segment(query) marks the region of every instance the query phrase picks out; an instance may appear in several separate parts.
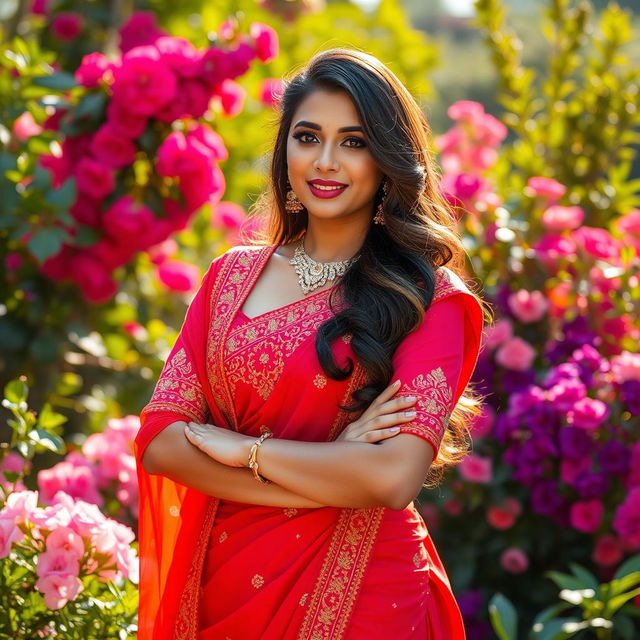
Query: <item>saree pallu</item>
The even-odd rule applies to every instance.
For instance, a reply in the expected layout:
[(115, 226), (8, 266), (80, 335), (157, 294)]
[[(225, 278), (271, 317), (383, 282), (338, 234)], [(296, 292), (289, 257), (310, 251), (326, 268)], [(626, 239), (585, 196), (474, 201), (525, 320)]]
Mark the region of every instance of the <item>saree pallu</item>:
[[(464, 639), (464, 626), (447, 576), (424, 522), (412, 504), (404, 510), (323, 507), (315, 509), (266, 507), (218, 499), (144, 471), (140, 460), (148, 443), (165, 427), (178, 420), (215, 424), (257, 437), (268, 428), (279, 438), (306, 441), (332, 441), (355, 416), (339, 409), (338, 404), (349, 404), (351, 393), (367, 381), (358, 363), (347, 381), (330, 380), (320, 367), (315, 350), (316, 329), (335, 312), (330, 288), (251, 319), (242, 312), (242, 305), (277, 246), (235, 248), (213, 261), (188, 309), (181, 331), (166, 361), (151, 399), (141, 412), (141, 428), (135, 443), (140, 487), (139, 553), (141, 559), (139, 640), (265, 640)], [(399, 394), (418, 395), (417, 417), (400, 429), (427, 440), (437, 454), (447, 421), (470, 377), (477, 360), (482, 326), (481, 308), (458, 275), (443, 267), (437, 270), (435, 295), (421, 325), (404, 339), (393, 356), (394, 377), (403, 381)], [(331, 345), (337, 362), (341, 366), (354, 357), (347, 334)]]

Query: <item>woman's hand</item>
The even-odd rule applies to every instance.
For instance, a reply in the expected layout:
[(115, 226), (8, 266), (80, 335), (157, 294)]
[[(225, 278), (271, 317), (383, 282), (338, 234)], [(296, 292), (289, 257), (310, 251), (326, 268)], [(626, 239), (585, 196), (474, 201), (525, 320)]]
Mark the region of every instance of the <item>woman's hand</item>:
[(185, 435), (189, 442), (213, 459), (228, 466), (235, 467), (247, 467), (251, 447), (256, 438), (244, 435), (226, 428), (222, 428), (209, 424), (201, 424), (190, 421), (184, 429)]
[(399, 434), (400, 424), (409, 422), (415, 418), (417, 412), (412, 409), (418, 399), (414, 396), (404, 396), (397, 398), (393, 397), (400, 387), (400, 381), (396, 381), (382, 392), (371, 404), (358, 419), (347, 426), (335, 440), (340, 441), (355, 441), (375, 443)]

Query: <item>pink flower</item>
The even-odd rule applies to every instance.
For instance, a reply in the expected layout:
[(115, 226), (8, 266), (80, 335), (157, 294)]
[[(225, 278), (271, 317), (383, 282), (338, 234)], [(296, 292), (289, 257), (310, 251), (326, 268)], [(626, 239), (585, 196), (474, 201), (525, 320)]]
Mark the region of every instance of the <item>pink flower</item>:
[(40, 577), (44, 577), (51, 574), (60, 575), (78, 575), (80, 567), (79, 561), (79, 557), (75, 550), (67, 550), (63, 548), (56, 548), (58, 549), (49, 550), (39, 553), (36, 574)]
[(616, 355), (611, 358), (611, 370), (614, 378), (619, 385), (629, 380), (640, 380), (640, 353), (632, 353), (624, 349), (619, 355)]
[(462, 201), (460, 205), (477, 197), (486, 187), (485, 181), (479, 175), (472, 173), (464, 173), (462, 172), (457, 174), (449, 173), (443, 177), (441, 186), (447, 194)]
[(42, 537), (42, 531), (52, 531), (59, 527), (65, 527), (69, 525), (71, 517), (69, 510), (63, 504), (55, 504), (47, 507), (37, 509), (29, 516), (29, 520), (36, 526), (37, 536), (34, 532), (35, 537)]
[(17, 525), (21, 525), (31, 520), (31, 515), (37, 510), (38, 492), (28, 491), (12, 492), (7, 498), (4, 506), (0, 512), (0, 518), (11, 520)]
[(583, 209), (578, 206), (569, 206), (553, 205), (546, 209), (543, 214), (542, 221), (543, 225), (549, 230), (556, 231), (575, 229), (581, 225), (585, 216)]
[(168, 135), (157, 151), (157, 170), (160, 175), (170, 177), (180, 177), (190, 173), (201, 173), (209, 167), (210, 160), (208, 151), (201, 145), (194, 145), (181, 131), (175, 131)]
[(160, 53), (162, 61), (166, 64), (178, 75), (184, 78), (196, 78), (199, 74), (202, 55), (193, 45), (189, 40), (182, 38), (167, 36), (161, 36), (155, 40), (154, 45)]
[[(71, 270), (72, 279), (81, 290), (83, 294), (90, 302), (97, 303), (105, 302), (114, 296), (117, 290), (117, 284), (113, 277), (109, 268), (92, 253), (95, 251), (95, 245), (90, 249), (79, 252), (72, 257), (70, 266)], [(91, 493), (89, 493), (86, 498), (91, 500)]]
[(471, 427), (471, 434), (474, 440), (482, 438), (488, 435), (492, 432), (493, 426), (495, 422), (495, 412), (489, 403), (485, 403), (482, 407), (482, 413), (478, 416), (474, 418)]
[(606, 534), (599, 537), (596, 543), (592, 556), (594, 562), (602, 567), (609, 567), (617, 565), (623, 557), (623, 549), (620, 543), (616, 537), (610, 534)]
[(514, 498), (509, 497), (505, 499), (501, 505), (491, 505), (487, 511), (487, 520), (492, 527), (501, 530), (505, 530), (510, 528), (514, 525), (517, 518), (521, 511), (521, 504)]
[(166, 240), (153, 246), (148, 249), (148, 255), (151, 262), (157, 265), (162, 263), (177, 253), (179, 249), (178, 245), (173, 238), (167, 238)]
[[(18, 479), (15, 483), (6, 479), (3, 473), (5, 471), (20, 474), (24, 469), (26, 475), (31, 467), (31, 463), (14, 451), (10, 451), (0, 464), (0, 486), (7, 488), (11, 487), (14, 494), (25, 490), (22, 480)], [(5, 267), (9, 270), (18, 270), (22, 264), (23, 258), (18, 252), (8, 252), (5, 258)]]
[(475, 101), (461, 100), (451, 104), (448, 108), (447, 113), (450, 118), (454, 120), (474, 122), (479, 121), (485, 113), (483, 105)]
[(70, 554), (75, 554), (79, 561), (83, 556), (85, 551), (85, 547), (83, 539), (69, 527), (60, 527), (49, 533), (46, 539), (46, 550), (52, 552), (61, 550)]
[(539, 241), (532, 247), (540, 260), (552, 268), (558, 259), (567, 258), (575, 255), (577, 250), (576, 242), (571, 238), (559, 234), (547, 233), (541, 237)]
[(115, 169), (132, 165), (134, 161), (136, 152), (136, 148), (129, 138), (122, 136), (120, 132), (108, 123), (100, 127), (93, 138), (91, 146), (91, 151), (97, 160), (108, 167)]
[(509, 573), (518, 574), (522, 573), (527, 570), (529, 563), (527, 555), (520, 549), (516, 548), (509, 548), (504, 550), (500, 557), (500, 563), (503, 569)]
[(502, 344), (496, 352), (495, 359), (497, 363), (508, 369), (520, 371), (526, 370), (530, 368), (535, 358), (535, 351), (529, 343), (518, 337), (513, 337)]
[(534, 291), (530, 292), (525, 289), (521, 289), (516, 292), (511, 294), (508, 299), (508, 306), (517, 319), (524, 323), (530, 323), (539, 321), (544, 315), (548, 308), (548, 302), (541, 291)]
[(46, 504), (50, 504), (55, 494), (61, 490), (70, 495), (99, 505), (103, 505), (103, 499), (97, 490), (95, 476), (90, 465), (82, 466), (73, 465), (67, 461), (63, 461), (51, 468), (42, 470), (38, 474), (37, 479), (42, 501)]
[(231, 202), (219, 202), (213, 207), (213, 211), (211, 221), (212, 226), (218, 226), (231, 231), (237, 231), (247, 217), (243, 208), (235, 203)]
[(513, 337), (513, 327), (511, 321), (507, 318), (503, 318), (486, 327), (484, 330), (484, 337), (483, 344), (489, 349), (493, 349), (505, 342)]
[(153, 224), (154, 218), (153, 212), (147, 207), (134, 201), (131, 196), (123, 196), (110, 205), (112, 206), (103, 213), (102, 224), (105, 232), (110, 235), (115, 239), (128, 235), (135, 237), (140, 234), (144, 234), (149, 227)]
[(461, 461), (458, 467), (462, 478), (470, 482), (486, 484), (490, 482), (492, 475), (492, 462), (491, 458), (485, 457), (472, 453), (470, 453)]
[(280, 102), (284, 88), (283, 83), (279, 78), (267, 78), (262, 81), (259, 90), (259, 100), (264, 104), (271, 107), (276, 107)]
[(131, 112), (126, 106), (116, 99), (109, 100), (107, 111), (107, 121), (113, 130), (120, 135), (130, 139), (136, 139), (142, 134), (146, 127), (148, 118), (146, 115), (142, 115)]
[(599, 427), (609, 415), (609, 409), (607, 405), (600, 400), (587, 397), (579, 400), (575, 403), (572, 409), (568, 411), (566, 417), (568, 424), (583, 428), (589, 431), (593, 431)]
[(74, 501), (70, 497), (63, 498), (62, 492), (60, 492), (60, 500), (66, 500), (67, 507), (70, 511), (70, 517), (68, 526), (80, 536), (86, 539), (91, 540), (98, 535), (106, 520), (105, 516), (95, 504), (90, 504), (80, 500)]
[(120, 50), (125, 53), (136, 47), (146, 45), (152, 45), (161, 37), (167, 35), (165, 32), (158, 28), (156, 21), (156, 15), (152, 12), (143, 12), (139, 11), (134, 13), (128, 21), (120, 28)]
[(65, 575), (51, 574), (39, 579), (36, 584), (36, 589), (43, 593), (45, 604), (50, 610), (58, 610), (65, 606), (68, 601), (75, 599), (82, 589), (82, 584), (78, 577), (70, 574)]
[(49, 6), (50, 0), (33, 0), (31, 7), (31, 13), (35, 15), (46, 15), (49, 9), (48, 4)]
[(69, 211), (74, 218), (81, 224), (97, 228), (100, 225), (102, 201), (88, 196), (84, 194), (80, 194), (76, 201), (71, 207)]
[(601, 500), (594, 499), (576, 502), (570, 506), (570, 521), (572, 526), (576, 529), (585, 533), (595, 533), (600, 526), (604, 512), (604, 506)]
[(226, 55), (227, 70), (229, 79), (234, 79), (246, 73), (249, 69), (251, 63), (256, 56), (253, 43), (247, 36), (241, 35), (238, 44), (235, 48), (228, 51)]
[(176, 120), (188, 117), (197, 118), (202, 117), (208, 109), (211, 96), (211, 90), (198, 80), (184, 79), (180, 79), (176, 93), (176, 98), (169, 103), (155, 114), (156, 118), (164, 122), (170, 123)]
[(114, 71), (114, 81), (112, 87), (113, 94), (116, 99), (127, 106), (132, 113), (142, 115), (153, 115), (173, 100), (176, 94), (177, 82), (176, 77), (169, 67), (160, 60), (160, 54), (156, 48), (149, 46), (141, 46), (130, 50), (122, 58), (121, 66)]
[(169, 260), (158, 266), (158, 277), (161, 283), (169, 289), (176, 291), (185, 291), (183, 292), (193, 291), (199, 284), (201, 277), (200, 269), (195, 265), (176, 260)]
[[(507, 129), (505, 125), (492, 115), (484, 112), (481, 117), (475, 122), (474, 129), (474, 139), (477, 144), (483, 146), (494, 147), (498, 146), (503, 139), (507, 136)], [(482, 152), (490, 151), (492, 158), (498, 156), (491, 150), (483, 149)]]
[(249, 31), (250, 35), (255, 41), (255, 51), (259, 60), (265, 63), (269, 62), (277, 57), (279, 45), (277, 32), (271, 27), (266, 24), (258, 22), (251, 22)]
[(616, 239), (605, 229), (593, 227), (584, 226), (572, 232), (572, 237), (578, 246), (593, 257), (605, 260), (617, 259), (620, 255), (621, 245), (620, 241)]
[(3, 558), (9, 555), (13, 543), (21, 541), (24, 537), (23, 533), (16, 525), (12, 518), (0, 517), (0, 558)]
[(83, 19), (81, 15), (73, 12), (65, 12), (56, 14), (51, 24), (51, 29), (54, 36), (61, 40), (67, 41), (74, 40), (79, 34), (83, 26)]
[(76, 81), (83, 86), (89, 88), (96, 88), (102, 80), (106, 71), (110, 69), (113, 65), (109, 61), (101, 52), (94, 52), (84, 56), (75, 74)]
[(111, 169), (96, 161), (88, 157), (84, 157), (78, 164), (76, 168), (76, 177), (78, 190), (96, 199), (102, 199), (113, 191), (115, 187), (115, 180)]
[(228, 78), (223, 81), (216, 97), (219, 99), (224, 115), (230, 118), (239, 114), (243, 109), (246, 93), (245, 89), (241, 85)]
[(529, 178), (527, 185), (527, 190), (535, 197), (539, 197), (552, 202), (559, 200), (566, 192), (566, 187), (555, 180), (547, 177), (537, 176)]
[(613, 522), (613, 528), (629, 550), (636, 551), (640, 549), (640, 487), (634, 487), (627, 495), (625, 500), (616, 510)]
[(614, 226), (618, 234), (624, 237), (625, 242), (630, 241), (636, 248), (636, 253), (640, 256), (640, 209), (635, 209), (617, 219)]
[(36, 123), (31, 113), (25, 110), (14, 122), (12, 128), (12, 133), (19, 141), (25, 141), (31, 137), (38, 135), (43, 131), (42, 127)]
[[(228, 160), (229, 154), (222, 137), (215, 131), (206, 125), (199, 123), (193, 123), (189, 126), (187, 137), (189, 144), (197, 148), (209, 155), (211, 159), (217, 162)], [(196, 142), (203, 146), (197, 147)]]

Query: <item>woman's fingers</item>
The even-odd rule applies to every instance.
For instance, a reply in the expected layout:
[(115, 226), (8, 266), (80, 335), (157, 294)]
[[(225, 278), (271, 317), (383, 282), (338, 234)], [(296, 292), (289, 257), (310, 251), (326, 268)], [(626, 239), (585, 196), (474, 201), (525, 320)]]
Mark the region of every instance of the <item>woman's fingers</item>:
[(371, 443), (375, 443), (385, 439), (387, 439), (396, 435), (400, 432), (400, 427), (398, 426), (370, 431), (365, 434), (364, 441)]
[(397, 391), (400, 387), (400, 380), (396, 380), (380, 393), (372, 403), (371, 406), (378, 406), (383, 403), (392, 398)]

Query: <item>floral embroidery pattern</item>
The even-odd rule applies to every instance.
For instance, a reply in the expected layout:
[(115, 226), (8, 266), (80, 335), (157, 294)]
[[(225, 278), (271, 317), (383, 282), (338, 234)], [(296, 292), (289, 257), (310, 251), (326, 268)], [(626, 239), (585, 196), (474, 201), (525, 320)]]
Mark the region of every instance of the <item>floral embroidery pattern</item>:
[(231, 393), (235, 392), (238, 383), (250, 384), (264, 401), (272, 393), (284, 369), (285, 363), (298, 348), (302, 344), (315, 333), (317, 329), (332, 313), (325, 300), (316, 298), (312, 301), (301, 300), (301, 304), (294, 304), (250, 320), (234, 330), (226, 341), (226, 357), (224, 362), (225, 374), (230, 385)]
[(252, 579), (251, 582), (253, 587), (257, 589), (263, 586), (265, 581), (264, 580), (263, 576), (259, 574), (255, 574)]
[(314, 379), (313, 383), (317, 388), (321, 389), (325, 387), (327, 383), (327, 379), (324, 375), (320, 374), (317, 374)]
[(437, 450), (442, 439), (452, 407), (453, 392), (441, 367), (437, 367), (426, 375), (420, 374), (401, 388), (402, 395), (414, 394), (418, 399), (416, 406), (417, 414), (416, 419), (403, 425), (400, 431), (414, 434), (425, 438), (431, 442)]
[(167, 360), (164, 365), (150, 400), (144, 409), (145, 413), (149, 411), (167, 410), (185, 414), (197, 422), (206, 422), (209, 412), (207, 403), (195, 370), (184, 348), (179, 346), (180, 337), (173, 348), (174, 352)]

